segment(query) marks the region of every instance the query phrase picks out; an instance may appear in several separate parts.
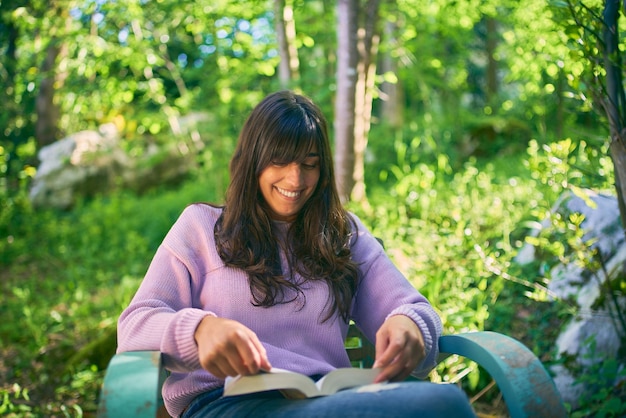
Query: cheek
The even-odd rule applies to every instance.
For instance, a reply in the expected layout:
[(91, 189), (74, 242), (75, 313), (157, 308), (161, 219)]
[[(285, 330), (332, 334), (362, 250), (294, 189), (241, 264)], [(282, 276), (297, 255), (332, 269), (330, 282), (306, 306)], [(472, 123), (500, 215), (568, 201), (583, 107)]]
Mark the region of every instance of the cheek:
[(307, 186), (312, 187), (310, 188), (315, 188), (318, 183), (320, 180), (320, 173), (318, 172), (316, 173), (311, 173), (307, 176), (306, 180), (307, 182)]
[(266, 169), (259, 175), (258, 180), (259, 188), (263, 191), (268, 190), (266, 189), (270, 188), (274, 181), (274, 176), (272, 170), (268, 169)]
[(260, 176), (258, 180), (258, 190), (265, 200), (267, 200), (268, 196), (269, 190), (271, 187), (267, 181), (266, 177)]

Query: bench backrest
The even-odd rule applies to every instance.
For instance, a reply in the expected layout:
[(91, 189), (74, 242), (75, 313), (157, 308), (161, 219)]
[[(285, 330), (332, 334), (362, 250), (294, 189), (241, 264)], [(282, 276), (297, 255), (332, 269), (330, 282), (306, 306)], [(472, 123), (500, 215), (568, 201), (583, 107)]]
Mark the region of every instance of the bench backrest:
[(375, 347), (362, 333), (356, 326), (354, 323), (351, 323), (349, 329), (346, 341), (346, 350), (347, 352), (353, 367), (368, 368), (372, 367), (375, 359)]

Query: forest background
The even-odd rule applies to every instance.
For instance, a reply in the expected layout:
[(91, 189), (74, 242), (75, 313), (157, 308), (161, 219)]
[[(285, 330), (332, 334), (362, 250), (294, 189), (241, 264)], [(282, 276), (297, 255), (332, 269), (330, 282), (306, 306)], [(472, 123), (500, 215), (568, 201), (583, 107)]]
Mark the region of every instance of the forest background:
[[(568, 301), (547, 297), (550, 267), (558, 263), (579, 261), (568, 254), (588, 248), (581, 240), (580, 219), (553, 219), (551, 209), (562, 193), (589, 189), (610, 195), (617, 194), (611, 152), (614, 120), (601, 107), (607, 71), (592, 58), (599, 47), (584, 36), (609, 3), (618, 4), (617, 20), (624, 26), (623, 5), (616, 1), (474, 0), (333, 1), (327, 0), (226, 0), (22, 1), (0, 0), (0, 128), (0, 355), (0, 414), (11, 416), (93, 416), (105, 367), (115, 348), (115, 322), (139, 284), (157, 246), (182, 209), (193, 201), (221, 202), (228, 179), (227, 163), (246, 114), (267, 93), (284, 88), (296, 89), (316, 100), (332, 123), (335, 154), (344, 200), (384, 242), (395, 262), (440, 311), (446, 333), (490, 329), (516, 337), (533, 350), (547, 366), (557, 361), (554, 344), (560, 325), (577, 313)], [(34, 207), (28, 195), (39, 164), (39, 149), (82, 130), (96, 130), (105, 123), (116, 124), (125, 154), (155, 168), (154, 182), (135, 187), (119, 186), (79, 198), (70, 208)], [(506, 414), (492, 380), (473, 364), (451, 359), (437, 369), (432, 379), (457, 382), (492, 414)], [(571, 416), (619, 416), (626, 412), (626, 403), (608, 403), (614, 389), (601, 387), (596, 397), (581, 399)], [(160, 185), (157, 166), (173, 151), (191, 156), (185, 177)], [(535, 245), (538, 256), (532, 264), (521, 265), (514, 259), (524, 245)], [(176, 130), (177, 121), (189, 115), (200, 115), (192, 131)], [(617, 63), (626, 49), (622, 36), (612, 56)], [(352, 77), (353, 90), (346, 90), (342, 76)], [(604, 381), (600, 374), (579, 379)], [(153, 146), (168, 152), (150, 155)], [(624, 281), (614, 292), (626, 293)], [(588, 21), (572, 18), (579, 11)]]

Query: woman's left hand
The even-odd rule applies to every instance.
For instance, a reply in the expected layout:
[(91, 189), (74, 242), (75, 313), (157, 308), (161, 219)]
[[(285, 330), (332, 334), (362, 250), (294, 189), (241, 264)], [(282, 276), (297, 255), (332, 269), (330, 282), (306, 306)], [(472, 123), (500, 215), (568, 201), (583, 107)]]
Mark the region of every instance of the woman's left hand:
[(392, 381), (401, 381), (408, 377), (410, 374), (426, 356), (424, 342), (422, 334), (420, 330), (412, 319), (404, 315), (395, 315), (388, 318), (379, 329), (376, 335), (376, 360), (373, 367), (382, 369), (377, 377), (375, 382)]

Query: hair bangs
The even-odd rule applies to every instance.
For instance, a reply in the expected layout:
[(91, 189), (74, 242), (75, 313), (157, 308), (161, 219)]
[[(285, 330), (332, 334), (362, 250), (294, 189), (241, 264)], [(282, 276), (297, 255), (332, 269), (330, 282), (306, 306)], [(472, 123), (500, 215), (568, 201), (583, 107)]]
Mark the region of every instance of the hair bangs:
[(267, 141), (268, 145), (267, 151), (259, 169), (262, 169), (273, 163), (281, 163), (302, 162), (313, 152), (320, 154), (323, 142), (323, 134), (319, 129), (317, 124), (312, 121), (309, 115), (305, 115), (296, 117), (292, 117), (285, 121), (271, 133), (271, 141)]

